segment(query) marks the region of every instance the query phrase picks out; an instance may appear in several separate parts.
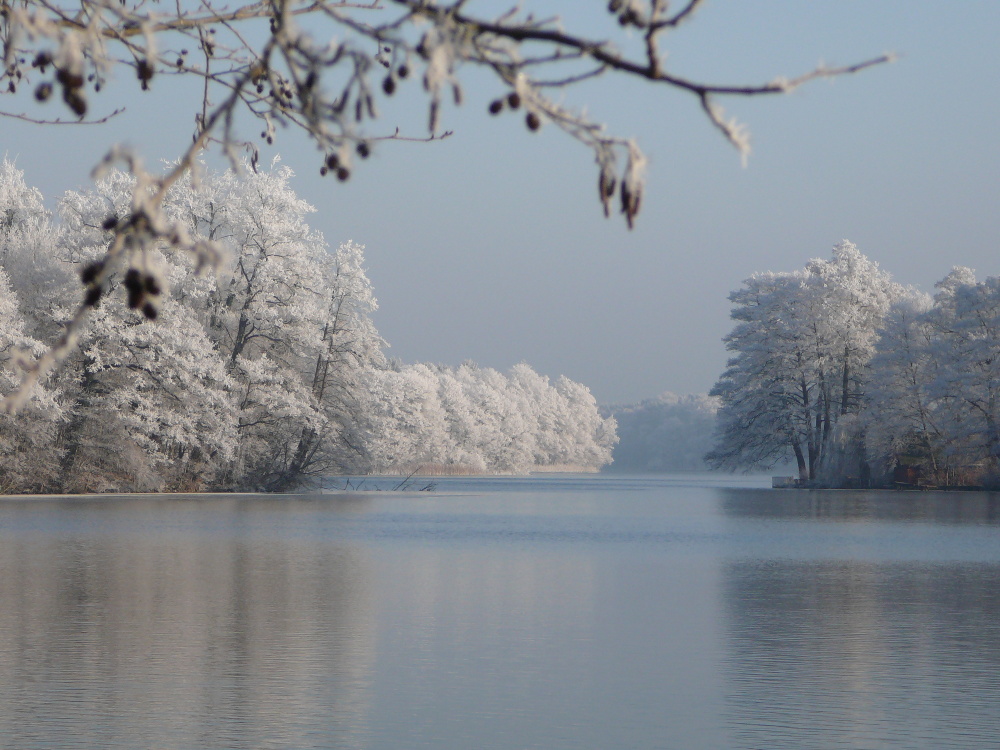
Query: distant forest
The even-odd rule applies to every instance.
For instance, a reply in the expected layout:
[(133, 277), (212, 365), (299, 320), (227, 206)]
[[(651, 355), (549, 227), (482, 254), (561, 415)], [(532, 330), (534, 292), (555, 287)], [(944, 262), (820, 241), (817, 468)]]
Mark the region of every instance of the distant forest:
[[(58, 203), (58, 219), (46, 211), (41, 193), (25, 184), (23, 174), (8, 160), (0, 161), (0, 394), (14, 390), (46, 349), (40, 341), (57, 341), (82, 297), (90, 311), (79, 339), (65, 342), (61, 366), (34, 385), (31, 398), (14, 414), (0, 414), (0, 492), (290, 490), (338, 473), (481, 472), (524, 473), (540, 467), (595, 470), (610, 462), (616, 438), (614, 420), (601, 417), (589, 389), (562, 376), (553, 382), (521, 363), (505, 374), (469, 363), (456, 367), (392, 362), (370, 316), (377, 308), (361, 246), (349, 241), (334, 249), (305, 220), (314, 209), (290, 189), (291, 171), (276, 164), (269, 170), (215, 173), (199, 170), (197, 181), (175, 184), (165, 197), (166, 219), (152, 218), (130, 176), (114, 170), (87, 192), (68, 191)], [(105, 253), (121, 222), (167, 221), (153, 236), (177, 235), (196, 255), (153, 243), (126, 250), (108, 268)], [(222, 259), (217, 270), (199, 262), (214, 256)]]
[(706, 394), (680, 396), (667, 391), (659, 397), (645, 400), (637, 404), (602, 407), (602, 414), (614, 418), (617, 423), (619, 442), (614, 451), (614, 461), (606, 470), (614, 472), (652, 472), (703, 471), (709, 468), (704, 459), (713, 446), (713, 437), (719, 400)]

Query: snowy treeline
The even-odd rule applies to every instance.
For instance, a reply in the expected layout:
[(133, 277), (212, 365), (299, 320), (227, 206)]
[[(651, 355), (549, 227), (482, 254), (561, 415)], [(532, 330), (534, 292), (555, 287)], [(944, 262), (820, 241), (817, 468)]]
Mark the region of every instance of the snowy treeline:
[(713, 465), (725, 468), (767, 467), (793, 456), (801, 478), (831, 484), (900, 481), (940, 484), (995, 484), (1000, 471), (1000, 277), (978, 282), (970, 269), (956, 268), (939, 284), (933, 297), (900, 286), (848, 241), (835, 247), (831, 260), (811, 260), (802, 271), (756, 274), (730, 296), (736, 326), (724, 341), (735, 354), (712, 393), (721, 398), (716, 446), (707, 458)]
[(364, 374), (359, 424), (366, 449), (367, 470), (374, 473), (417, 469), (422, 466), (447, 467), (476, 471), (523, 473), (535, 468), (593, 470), (611, 462), (612, 449), (617, 440), (614, 420), (601, 418), (594, 398), (586, 387), (562, 376), (553, 384), (524, 363), (516, 365), (507, 375), (469, 363), (453, 368), (423, 364), (398, 368), (370, 369)]
[(616, 420), (619, 442), (614, 451), (614, 462), (609, 468), (614, 471), (642, 472), (693, 471), (708, 469), (703, 457), (712, 447), (718, 399), (704, 394), (698, 394), (681, 396), (667, 391), (658, 397), (630, 405), (608, 407), (602, 411)]
[(390, 366), (371, 316), (377, 304), (364, 268), (363, 247), (349, 242), (331, 250), (305, 219), (314, 209), (295, 195), (289, 184), (291, 171), (276, 165), (269, 171), (201, 175), (197, 182), (173, 185), (164, 203), (168, 214), (195, 244), (202, 238), (225, 248), (229, 257), (220, 273), (198, 268), (190, 254), (146, 249), (113, 274), (106, 289), (90, 284), (116, 223), (140, 216), (129, 175), (114, 171), (88, 192), (69, 192), (59, 201), (59, 223), (45, 210), (41, 194), (25, 184), (22, 173), (5, 159), (0, 165), (0, 387), (9, 390), (16, 382), (18, 361), (43, 350), (38, 341), (58, 338), (82, 293), (97, 301), (76, 346), (52, 378), (38, 385), (28, 406), (14, 415), (0, 415), (0, 491), (196, 490), (214, 488), (284, 490), (326, 473), (402, 470), (420, 463), (461, 464), (478, 471), (524, 472), (538, 465), (571, 463), (596, 468), (610, 460), (615, 423), (601, 419), (588, 389), (563, 377), (553, 385), (526, 365), (517, 365), (508, 376), (466, 364), (458, 369)]

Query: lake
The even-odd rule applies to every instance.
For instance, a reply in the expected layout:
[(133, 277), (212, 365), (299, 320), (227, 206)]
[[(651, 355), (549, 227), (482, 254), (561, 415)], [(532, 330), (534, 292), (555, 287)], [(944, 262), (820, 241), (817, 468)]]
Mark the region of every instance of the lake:
[(142, 496), (0, 500), (0, 748), (175, 748), (624, 749), (988, 748), (1000, 744), (1000, 494), (770, 490), (767, 480), (728, 475), (560, 476), (410, 480), (336, 480), (344, 492), (295, 496)]

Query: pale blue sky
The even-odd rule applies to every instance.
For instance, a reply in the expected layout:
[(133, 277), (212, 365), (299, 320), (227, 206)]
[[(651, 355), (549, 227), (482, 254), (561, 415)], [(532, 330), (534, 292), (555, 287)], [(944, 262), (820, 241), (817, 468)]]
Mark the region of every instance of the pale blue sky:
[[(847, 64), (894, 50), (900, 62), (831, 82), (818, 81), (786, 97), (723, 101), (726, 110), (751, 128), (753, 153), (745, 170), (734, 150), (709, 126), (693, 98), (643, 85), (597, 82), (567, 97), (567, 104), (584, 104), (616, 134), (636, 137), (651, 158), (649, 189), (635, 232), (603, 217), (596, 199), (596, 176), (591, 154), (550, 127), (530, 135), (516, 117), (488, 118), (484, 109), (501, 87), (469, 70), (465, 106), (447, 109), (442, 124), (456, 134), (439, 144), (383, 144), (345, 186), (318, 176), (318, 153), (297, 133), (282, 134), (272, 151), (297, 172), (296, 189), (320, 210), (313, 222), (332, 244), (351, 238), (366, 245), (369, 271), (382, 306), (375, 319), (396, 358), (456, 364), (466, 359), (504, 369), (523, 359), (548, 376), (563, 374), (589, 385), (600, 402), (633, 401), (666, 391), (708, 391), (726, 361), (721, 338), (729, 329), (727, 293), (755, 270), (790, 270), (827, 253), (841, 238), (849, 238), (900, 281), (927, 290), (955, 264), (972, 266), (983, 276), (998, 274), (1000, 152), (995, 133), (1000, 117), (1000, 3), (833, 0), (709, 0), (694, 20), (668, 40), (672, 70), (712, 82), (748, 83), (801, 73), (819, 63)], [(167, 80), (156, 79), (153, 88), (176, 99), (142, 97), (130, 84), (120, 98), (130, 111), (104, 127), (43, 129), (4, 119), (0, 146), (50, 199), (68, 188), (84, 187), (95, 160), (116, 140), (131, 143), (150, 161), (178, 154), (190, 140), (193, 110)], [(385, 124), (418, 133), (426, 118), (407, 104), (418, 100), (404, 89), (385, 113)], [(570, 28), (576, 2), (548, 2), (547, 8), (561, 8)]]

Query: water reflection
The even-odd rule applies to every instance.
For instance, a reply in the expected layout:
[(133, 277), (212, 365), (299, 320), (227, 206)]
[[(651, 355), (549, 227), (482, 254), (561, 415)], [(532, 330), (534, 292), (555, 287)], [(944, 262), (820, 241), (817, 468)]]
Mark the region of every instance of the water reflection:
[(728, 723), (740, 748), (861, 747), (964, 748), (993, 746), (1000, 690), (1000, 566), (993, 564), (917, 565), (852, 561), (757, 560), (733, 562), (725, 567), (726, 657)]
[(653, 479), (588, 480), (535, 481), (487, 493), (374, 493), (365, 497), (256, 497), (0, 502), (0, 747), (23, 748), (482, 748), (730, 748), (989, 747), (1000, 688), (1000, 565), (995, 496), (973, 494), (760, 492)]
[(932, 522), (936, 524), (973, 524), (1000, 525), (1000, 492), (941, 492), (845, 491), (829, 490), (815, 491), (724, 488), (717, 490), (721, 507), (727, 516), (738, 518), (856, 521), (905, 521)]
[(364, 747), (370, 712), (374, 632), (368, 551), (348, 544), (303, 543), (285, 522), (270, 535), (254, 516), (268, 509), (234, 502), (173, 504), (133, 502), (122, 505), (8, 504), (3, 508), (0, 548), (0, 732), (3, 747), (159, 747)]

